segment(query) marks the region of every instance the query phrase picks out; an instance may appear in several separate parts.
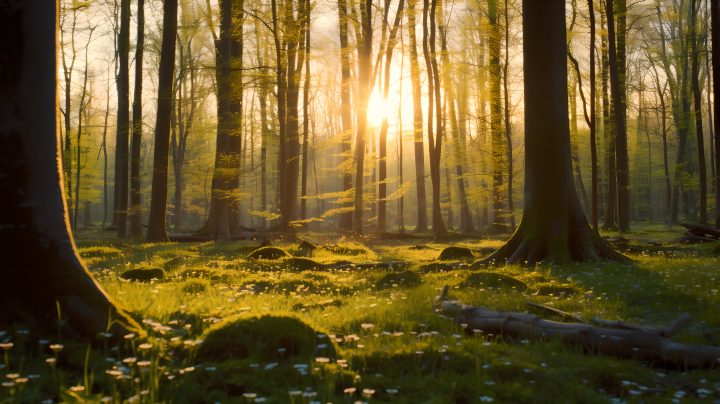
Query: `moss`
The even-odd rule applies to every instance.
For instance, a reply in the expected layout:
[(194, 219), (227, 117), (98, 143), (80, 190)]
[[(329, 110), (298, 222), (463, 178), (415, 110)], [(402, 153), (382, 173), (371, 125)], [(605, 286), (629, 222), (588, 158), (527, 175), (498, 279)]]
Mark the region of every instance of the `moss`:
[(147, 282), (153, 279), (159, 279), (161, 280), (165, 278), (165, 273), (163, 269), (159, 268), (144, 268), (142, 269), (135, 269), (129, 270), (120, 275), (121, 278), (128, 280), (143, 282)]
[(280, 258), (290, 256), (286, 252), (276, 247), (263, 247), (256, 250), (249, 254), (246, 258), (249, 259), (270, 259), (272, 260)]
[[(290, 313), (276, 313), (263, 315), (237, 315), (211, 327), (199, 338), (204, 341), (197, 353), (197, 361), (217, 361), (242, 358), (252, 356), (262, 360), (271, 361), (281, 361), (285, 358), (296, 356), (310, 357), (314, 352), (317, 356), (332, 357), (336, 356), (336, 347), (323, 330), (317, 329), (300, 317)], [(323, 349), (318, 344), (327, 344)]]
[(352, 245), (348, 244), (346, 245), (342, 245), (327, 247), (325, 249), (335, 254), (340, 255), (344, 255), (355, 256), (369, 253), (367, 249), (361, 246), (357, 245)]
[(489, 289), (490, 288), (498, 288), (502, 287), (513, 288), (517, 291), (523, 292), (527, 290), (528, 286), (524, 282), (509, 276), (491, 272), (477, 272), (479, 273), (474, 273), (467, 277), (466, 280), (461, 283), (460, 286), (464, 287)]
[(214, 273), (214, 272), (207, 269), (199, 268), (195, 268), (197, 269), (187, 269), (181, 273), (181, 276), (185, 278), (210, 278)]
[(244, 257), (258, 249), (262, 247), (263, 246), (249, 245), (244, 245), (235, 249), (234, 252)]
[(311, 243), (306, 240), (304, 240), (298, 245), (297, 249), (300, 250), (310, 250), (310, 251), (314, 250), (318, 248), (317, 246)]
[(397, 287), (411, 287), (418, 286), (424, 282), (421, 275), (412, 271), (405, 271), (400, 273), (391, 273), (384, 276), (375, 282), (378, 289), (392, 289), (394, 284), (399, 286)]
[(440, 254), (438, 258), (440, 260), (454, 260), (466, 258), (473, 258), (474, 256), (469, 248), (455, 246), (451, 246), (445, 248)]
[(434, 262), (426, 264), (420, 266), (419, 269), (420, 272), (425, 273), (444, 271), (449, 271), (455, 269), (446, 263), (440, 262)]

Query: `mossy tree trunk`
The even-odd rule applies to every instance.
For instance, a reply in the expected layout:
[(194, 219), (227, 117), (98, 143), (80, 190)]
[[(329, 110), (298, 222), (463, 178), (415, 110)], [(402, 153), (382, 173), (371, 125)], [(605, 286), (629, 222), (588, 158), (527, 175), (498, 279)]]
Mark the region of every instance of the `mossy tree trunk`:
[(613, 250), (590, 228), (575, 191), (571, 158), (568, 110), (565, 5), (563, 0), (523, 0), (523, 60), (524, 64), (526, 171), (523, 217), (517, 231), (506, 244), (480, 263), (527, 263), (532, 264), (542, 261), (556, 262), (613, 260), (624, 261), (625, 257)]
[(58, 112), (58, 81), (57, 72), (58, 16), (57, 3), (52, 1), (22, 1), (0, 13), (0, 37), (15, 39), (0, 42), (0, 60), (12, 62), (4, 64), (0, 88), (0, 188), (10, 191), (0, 200), (0, 255), (3, 263), (0, 267), (0, 324), (8, 324), (19, 319), (26, 324), (55, 329), (59, 306), (64, 320), (63, 329), (70, 336), (91, 338), (108, 328), (109, 316), (126, 324), (114, 323), (109, 331), (120, 335), (127, 333), (129, 325), (136, 325), (121, 312), (89, 274), (80, 260), (72, 238), (64, 190)]

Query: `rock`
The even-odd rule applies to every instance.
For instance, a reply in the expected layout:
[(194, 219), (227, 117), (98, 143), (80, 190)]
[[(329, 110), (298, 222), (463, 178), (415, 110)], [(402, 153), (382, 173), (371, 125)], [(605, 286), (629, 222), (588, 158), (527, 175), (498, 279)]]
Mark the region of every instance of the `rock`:
[(393, 285), (397, 285), (397, 287), (413, 287), (422, 284), (423, 280), (420, 274), (412, 271), (405, 271), (400, 273), (391, 273), (384, 276), (380, 279), (374, 282), (377, 286), (378, 290), (387, 289), (394, 289)]
[(167, 261), (163, 264), (163, 269), (167, 271), (172, 270), (179, 268), (182, 263), (187, 259), (183, 256), (179, 256)]
[(318, 248), (317, 246), (311, 243), (306, 240), (303, 240), (297, 248), (299, 250), (310, 250), (310, 251), (314, 250)]
[(473, 258), (474, 256), (469, 248), (453, 246), (445, 248), (440, 254), (438, 258), (440, 260), (455, 260), (463, 258)]
[[(196, 358), (198, 362), (213, 361), (217, 362), (228, 359), (239, 359), (248, 357), (251, 353), (261, 361), (274, 362), (281, 362), (289, 357), (298, 356), (309, 357), (313, 356), (334, 358), (336, 354), (336, 345), (328, 336), (326, 332), (313, 327), (302, 318), (291, 313), (281, 314), (251, 315), (247, 314), (231, 317), (220, 323), (213, 325), (198, 338), (204, 341), (198, 350)], [(317, 347), (321, 344), (326, 344), (324, 348)]]
[(254, 251), (247, 256), (246, 259), (268, 259), (273, 260), (290, 256), (286, 252), (276, 247), (263, 247)]
[(486, 289), (492, 288), (495, 289), (504, 286), (508, 288), (513, 288), (517, 291), (522, 292), (526, 291), (528, 287), (524, 282), (509, 276), (491, 272), (480, 272), (469, 275), (463, 283), (459, 284), (464, 287), (468, 287)]
[(147, 282), (153, 279), (158, 279), (162, 280), (165, 276), (164, 270), (160, 268), (147, 268), (143, 269), (135, 269), (129, 270), (120, 275), (121, 278), (128, 280), (143, 282)]

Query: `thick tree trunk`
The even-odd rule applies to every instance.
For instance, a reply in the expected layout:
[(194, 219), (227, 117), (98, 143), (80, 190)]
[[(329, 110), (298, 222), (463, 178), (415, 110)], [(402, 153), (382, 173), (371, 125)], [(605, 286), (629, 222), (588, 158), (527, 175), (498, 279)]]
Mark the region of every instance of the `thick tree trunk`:
[[(604, 137), (607, 162), (607, 174), (608, 182), (607, 187), (605, 219), (602, 228), (604, 230), (616, 230), (615, 219), (617, 196), (615, 161), (615, 141), (616, 131), (614, 121), (614, 112), (610, 105), (608, 92), (609, 62), (607, 44), (607, 34), (608, 30), (604, 29), (601, 36), (602, 68), (601, 75), (602, 87), (603, 119)], [(605, 28), (609, 27), (605, 23), (606, 19), (607, 9), (602, 10), (602, 21)]]
[(418, 208), (417, 221), (415, 232), (422, 233), (428, 231), (427, 222), (427, 208), (425, 178), (425, 160), (423, 135), (422, 91), (421, 86), (420, 69), (418, 58), (416, 32), (416, 14), (415, 10), (416, 0), (408, 0), (408, 26), (410, 45), (411, 83), (412, 87), (413, 107), (414, 151), (416, 179), (417, 203)]
[(118, 143), (116, 149), (116, 158), (118, 162), (115, 168), (119, 170), (118, 204), (114, 207), (118, 212), (117, 237), (122, 239), (126, 238), (129, 188), (128, 178), (129, 170), (129, 133), (130, 127), (129, 104), (129, 55), (130, 43), (129, 36), (130, 14), (130, 0), (122, 0), (120, 4), (121, 9), (120, 20), (120, 26), (118, 42), (119, 58), (117, 131)]
[(228, 207), (228, 225), (230, 234), (237, 234), (241, 232), (242, 216), (239, 197), (241, 182), (240, 173), (244, 160), (242, 145), (243, 134), (242, 130), (243, 120), (243, 87), (242, 78), (243, 56), (243, 32), (242, 25), (244, 0), (234, 2), (232, 13), (232, 25), (239, 28), (233, 29), (230, 59), (232, 67), (230, 89), (230, 105), (231, 125), (229, 140), (229, 165), (230, 185)]
[(488, 264), (554, 262), (614, 260), (625, 261), (625, 257), (614, 251), (591, 229), (581, 208), (573, 183), (568, 112), (565, 10), (565, 3), (561, 0), (538, 1), (534, 0), (523, 0), (523, 60), (524, 66), (526, 167), (524, 208), (522, 220), (516, 232), (506, 244), (486, 259), (479, 261), (478, 265)]
[(62, 149), (58, 116), (58, 82), (57, 71), (58, 17), (57, 3), (52, 1), (28, 1), (17, 3), (0, 13), (0, 38), (14, 38), (0, 42), (0, 60), (5, 61), (0, 86), (0, 188), (13, 191), (0, 198), (0, 255), (4, 261), (0, 271), (3, 281), (0, 285), (0, 324), (11, 324), (18, 320), (50, 331), (57, 329), (58, 305), (63, 316), (62, 330), (70, 337), (94, 338), (97, 333), (106, 331), (111, 319), (116, 321), (109, 331), (120, 337), (128, 332), (128, 328), (138, 328), (136, 323), (119, 310), (86, 270), (77, 253), (69, 227), (69, 219), (63, 183)]
[(130, 186), (131, 190), (130, 201), (131, 210), (130, 213), (130, 237), (142, 235), (141, 195), (140, 162), (140, 158), (142, 138), (142, 87), (144, 38), (144, 0), (138, 0), (137, 9), (137, 36), (135, 62), (135, 84), (132, 111), (133, 115), (132, 136), (131, 165), (131, 174)]
[(173, 87), (173, 74), (175, 62), (178, 0), (165, 0), (163, 7), (163, 18), (162, 45), (160, 59), (158, 86), (158, 96), (155, 132), (155, 141), (150, 212), (146, 238), (148, 242), (165, 242), (169, 240), (166, 231), (166, 216), (168, 193), (169, 156)]

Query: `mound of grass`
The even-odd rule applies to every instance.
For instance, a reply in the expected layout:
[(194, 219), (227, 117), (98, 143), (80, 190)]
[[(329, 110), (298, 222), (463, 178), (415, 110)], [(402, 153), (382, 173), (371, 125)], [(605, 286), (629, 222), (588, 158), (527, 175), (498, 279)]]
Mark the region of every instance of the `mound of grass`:
[(192, 279), (184, 282), (181, 287), (182, 292), (186, 294), (195, 294), (205, 292), (207, 288), (207, 282), (199, 279)]
[(78, 252), (82, 258), (96, 258), (109, 259), (120, 258), (122, 255), (122, 250), (115, 247), (109, 246), (94, 246), (90, 247), (78, 248)]
[(440, 254), (438, 258), (440, 260), (455, 260), (467, 258), (473, 258), (474, 256), (472, 252), (469, 248), (455, 246), (451, 246), (445, 248)]
[(366, 254), (370, 252), (364, 247), (359, 245), (349, 244), (341, 244), (341, 245), (325, 247), (324, 248), (329, 251), (335, 254), (340, 255), (345, 255), (354, 256)]
[(412, 271), (405, 271), (400, 273), (391, 273), (384, 276), (375, 282), (378, 289), (392, 289), (396, 285), (399, 287), (413, 287), (418, 286), (424, 282), (420, 274)]
[(165, 276), (165, 271), (160, 268), (143, 268), (139, 269), (132, 269), (125, 272), (120, 275), (121, 278), (128, 280), (143, 282), (147, 282), (153, 279), (158, 279), (162, 280)]
[(230, 359), (245, 358), (252, 355), (266, 361), (281, 361), (285, 358), (297, 356), (307, 357), (312, 356), (335, 357), (336, 353), (335, 343), (330, 340), (325, 332), (314, 327), (301, 317), (291, 313), (276, 313), (263, 315), (237, 315), (211, 327), (203, 333), (200, 339), (204, 340), (197, 353), (197, 361), (219, 361)]
[(537, 290), (536, 294), (545, 296), (548, 295), (558, 296), (563, 295), (573, 295), (580, 291), (569, 284), (559, 284), (546, 282), (535, 285), (533, 289)]
[(246, 257), (246, 259), (255, 259), (253, 260), (262, 259), (266, 259), (273, 260), (290, 256), (285, 251), (279, 248), (275, 247), (263, 247), (255, 250)]
[(505, 275), (491, 272), (477, 272), (479, 273), (474, 273), (467, 277), (466, 280), (461, 283), (460, 286), (464, 287), (488, 289), (489, 288), (498, 288), (502, 287), (513, 288), (517, 291), (523, 292), (527, 290), (528, 288), (527, 284), (515, 278)]

